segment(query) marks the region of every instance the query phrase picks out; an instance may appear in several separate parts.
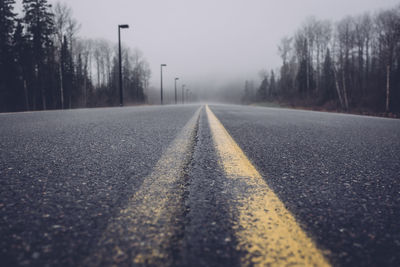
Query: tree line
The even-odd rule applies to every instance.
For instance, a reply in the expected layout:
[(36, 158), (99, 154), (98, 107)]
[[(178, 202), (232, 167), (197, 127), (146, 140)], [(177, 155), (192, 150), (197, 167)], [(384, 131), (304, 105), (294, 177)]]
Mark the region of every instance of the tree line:
[(400, 112), (400, 5), (394, 8), (380, 11), (373, 15), (367, 13), (356, 16), (348, 16), (335, 23), (327, 20), (319, 20), (313, 17), (307, 19), (294, 35), (283, 38), (278, 48), (282, 61), (282, 65), (277, 71), (263, 72), (260, 86), (256, 89), (252, 82), (246, 81), (243, 101), (247, 103), (261, 101), (278, 101), (295, 105), (320, 106), (347, 111), (352, 110), (367, 110), (377, 112)]
[[(58, 109), (103, 106), (113, 106), (118, 104), (119, 89), (118, 46), (106, 40), (94, 40), (81, 38), (77, 35), (81, 25), (73, 18), (71, 8), (64, 4), (58, 3), (53, 7), (45, 0), (22, 0), (22, 14), (16, 14), (15, 9), (15, 0), (0, 0), (0, 112), (11, 111)], [(122, 57), (124, 84), (124, 102), (129, 103), (143, 103), (146, 99), (146, 93), (151, 73), (147, 62), (139, 50), (133, 50), (123, 47)]]

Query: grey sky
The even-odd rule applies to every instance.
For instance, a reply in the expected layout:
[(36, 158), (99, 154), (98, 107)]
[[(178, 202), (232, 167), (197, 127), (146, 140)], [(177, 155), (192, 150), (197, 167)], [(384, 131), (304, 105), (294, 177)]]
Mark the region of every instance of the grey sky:
[[(129, 23), (132, 28), (123, 32), (123, 42), (133, 48), (139, 48), (150, 63), (152, 71), (151, 86), (159, 87), (159, 63), (169, 64), (165, 71), (165, 82), (167, 87), (173, 87), (173, 77), (178, 76), (187, 84), (221, 84), (230, 79), (256, 79), (258, 72), (262, 69), (279, 67), (280, 59), (277, 53), (277, 45), (283, 36), (292, 34), (308, 16), (314, 15), (318, 18), (336, 20), (348, 15), (358, 14), (368, 10), (372, 12), (399, 4), (399, 0), (111, 0), (65, 0), (64, 2), (73, 8), (75, 17), (82, 25), (80, 35), (91, 38), (103, 38), (116, 42), (117, 36), (116, 24)], [(49, 0), (54, 4), (58, 0)]]

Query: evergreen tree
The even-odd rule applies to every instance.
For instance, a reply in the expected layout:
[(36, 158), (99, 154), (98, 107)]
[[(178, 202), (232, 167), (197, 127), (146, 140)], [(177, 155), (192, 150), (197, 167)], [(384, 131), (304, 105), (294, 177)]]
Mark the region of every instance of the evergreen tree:
[(268, 100), (267, 99), (268, 95), (269, 83), (269, 79), (267, 75), (266, 74), (258, 90), (258, 98), (262, 101)]
[[(134, 100), (136, 94), (135, 89), (136, 89), (135, 85), (134, 76), (132, 73), (132, 66), (128, 50), (123, 49), (123, 53), (124, 55), (122, 61), (122, 67), (123, 87), (123, 95), (126, 101), (126, 102), (130, 102)], [(115, 95), (110, 97), (115, 97), (115, 99), (118, 99), (119, 94), (118, 93)], [(119, 87), (119, 82), (118, 84), (118, 89)]]
[(244, 94), (242, 98), (242, 102), (246, 104), (248, 104), (255, 100), (254, 97), (254, 86), (252, 81), (250, 81), (246, 80), (245, 83)]
[(296, 80), (297, 78), (297, 85), (299, 93), (303, 95), (306, 93), (307, 89), (307, 62), (304, 58), (300, 63), (299, 70), (298, 69)]
[(290, 96), (294, 89), (293, 83), (294, 77), (292, 68), (293, 64), (291, 65), (290, 64), (285, 62), (282, 66), (280, 70), (280, 77), (279, 84), (280, 92), (286, 97)]
[(110, 92), (109, 97), (110, 101), (109, 105), (116, 105), (119, 92), (119, 62), (117, 57), (114, 57), (113, 60), (112, 68), (111, 73), (111, 79), (110, 77), (108, 88), (109, 86)]
[(322, 96), (322, 101), (325, 102), (334, 99), (335, 93), (335, 82), (334, 77), (335, 77), (332, 59), (330, 55), (330, 50), (328, 49), (326, 53), (326, 54), (323, 66), (322, 74), (322, 78), (321, 82), (323, 95)]
[[(66, 107), (98, 106), (113, 105), (117, 103), (119, 91), (118, 68), (117, 58), (112, 62), (112, 47), (108, 42), (101, 42), (97, 53), (93, 53), (93, 42), (89, 41), (77, 42), (74, 37), (78, 27), (76, 22), (71, 16), (71, 10), (67, 7), (58, 9), (57, 17), (53, 14), (48, 0), (22, 0), (22, 19), (17, 19), (17, 15), (13, 12), (15, 0), (0, 0), (0, 111), (12, 111), (33, 110), (63, 107), (64, 101)], [(142, 102), (146, 98), (144, 92), (148, 87), (150, 71), (147, 63), (138, 51), (133, 57), (126, 52), (123, 65), (124, 89), (126, 100), (133, 102)], [(96, 73), (99, 82), (95, 87), (91, 79)], [(97, 72), (93, 70), (93, 65), (97, 65)], [(54, 23), (57, 19), (57, 31)], [(73, 44), (76, 55), (72, 51)]]
[(16, 15), (13, 11), (15, 2), (14, 0), (1, 0), (0, 3), (0, 110), (4, 111), (9, 109), (13, 107), (16, 97), (13, 91), (13, 84), (15, 77), (13, 57), (12, 42), (15, 25), (15, 19)]
[(47, 102), (46, 98), (51, 94), (47, 91), (53, 86), (46, 84), (46, 76), (50, 77), (51, 73), (46, 73), (50, 69), (45, 67), (50, 61), (50, 59), (53, 55), (53, 51), (52, 47), (53, 45), (51, 37), (54, 31), (53, 19), (53, 15), (51, 12), (51, 5), (49, 5), (47, 0), (23, 0), (23, 7), (25, 15), (24, 20), (27, 26), (27, 30), (33, 51), (34, 75), (35, 73), (34, 82), (31, 86), (33, 89), (33, 107), (34, 109), (38, 108), (38, 98), (41, 102), (41, 108), (46, 109), (47, 107)]
[[(13, 11), (15, 2), (15, 0), (3, 0), (1, 1), (0, 2), (0, 25), (1, 29), (0, 34), (0, 49), (1, 55), (4, 55), (4, 53), (9, 52), (10, 47), (15, 25), (15, 19), (16, 15)], [(2, 59), (5, 57), (1, 57), (0, 59)]]
[(269, 92), (270, 96), (274, 96), (275, 97), (277, 93), (277, 88), (276, 84), (275, 75), (273, 70), (271, 70), (271, 73), (269, 85)]
[(28, 43), (23, 33), (24, 28), (20, 20), (17, 20), (17, 24), (14, 35), (13, 40), (13, 45), (15, 68), (15, 74), (14, 87), (18, 96), (18, 100), (16, 106), (16, 110), (30, 110), (30, 97), (27, 85), (32, 78), (32, 73), (33, 69), (32, 62), (32, 52)]

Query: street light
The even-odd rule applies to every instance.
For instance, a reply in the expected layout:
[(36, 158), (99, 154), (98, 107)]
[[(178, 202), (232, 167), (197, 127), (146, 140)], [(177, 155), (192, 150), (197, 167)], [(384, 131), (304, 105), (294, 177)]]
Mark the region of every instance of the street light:
[(177, 82), (179, 79), (180, 78), (175, 78), (175, 104), (177, 104)]
[(160, 68), (161, 72), (161, 105), (163, 105), (163, 76), (162, 71), (163, 67), (164, 67), (168, 66), (165, 64), (161, 64)]
[(186, 96), (187, 102), (188, 104), (190, 100), (189, 99), (189, 89), (186, 89)]
[(186, 85), (184, 83), (182, 86), (182, 104), (184, 104), (184, 89)]
[(123, 106), (123, 93), (122, 76), (122, 63), (121, 46), (121, 32), (120, 34), (121, 29), (128, 29), (130, 25), (126, 24), (121, 24), (123, 25), (118, 25), (118, 32), (119, 50), (119, 80), (120, 98), (120, 106)]

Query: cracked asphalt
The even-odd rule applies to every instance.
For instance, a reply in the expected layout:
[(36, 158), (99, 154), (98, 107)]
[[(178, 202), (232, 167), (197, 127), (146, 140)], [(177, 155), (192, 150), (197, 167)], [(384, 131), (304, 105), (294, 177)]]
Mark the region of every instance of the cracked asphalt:
[[(188, 122), (202, 105), (113, 108), (10, 114), (0, 114), (0, 261), (2, 266), (79, 266), (90, 256), (112, 220), (129, 205), (131, 197), (145, 184), (145, 180)], [(396, 120), (340, 114), (213, 104), (210, 108), (275, 193), (334, 266), (400, 266), (400, 121)], [(166, 265), (191, 266), (238, 266), (243, 252), (238, 251), (233, 225), (236, 216), (230, 212), (230, 200), (234, 191), (227, 190), (232, 182), (227, 180), (216, 153), (204, 107), (199, 116), (195, 139), (192, 143), (191, 160), (182, 171), (181, 183), (183, 195), (175, 223), (179, 226), (174, 232), (174, 242)], [(119, 240), (114, 240), (112, 245), (118, 246)]]

